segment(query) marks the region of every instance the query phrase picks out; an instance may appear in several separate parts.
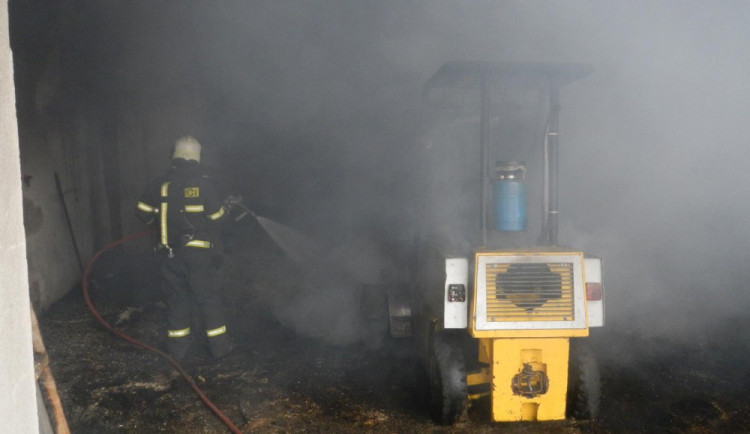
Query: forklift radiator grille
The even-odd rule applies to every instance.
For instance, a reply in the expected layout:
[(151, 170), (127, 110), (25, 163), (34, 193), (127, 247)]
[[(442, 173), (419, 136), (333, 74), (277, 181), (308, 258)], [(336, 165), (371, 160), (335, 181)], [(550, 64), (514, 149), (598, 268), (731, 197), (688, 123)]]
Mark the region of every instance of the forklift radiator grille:
[(486, 322), (543, 321), (575, 321), (575, 314), (573, 293), (574, 283), (573, 263), (486, 263)]

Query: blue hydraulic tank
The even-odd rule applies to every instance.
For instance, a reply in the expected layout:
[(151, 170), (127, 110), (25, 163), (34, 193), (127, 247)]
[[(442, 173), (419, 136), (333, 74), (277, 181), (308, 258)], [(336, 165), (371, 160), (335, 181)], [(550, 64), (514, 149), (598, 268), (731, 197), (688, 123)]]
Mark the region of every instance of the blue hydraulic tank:
[(495, 230), (503, 232), (518, 232), (526, 230), (527, 222), (526, 191), (526, 187), (524, 183), (526, 168), (522, 162), (498, 162), (496, 168), (497, 177), (493, 181), (494, 203), (494, 216)]

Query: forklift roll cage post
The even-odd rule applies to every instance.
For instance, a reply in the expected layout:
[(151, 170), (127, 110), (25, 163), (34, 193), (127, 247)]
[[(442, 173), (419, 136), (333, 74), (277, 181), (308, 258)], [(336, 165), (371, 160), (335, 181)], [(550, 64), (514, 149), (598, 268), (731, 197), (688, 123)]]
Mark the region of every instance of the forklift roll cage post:
[(442, 88), (477, 89), (480, 95), (480, 174), (481, 182), (480, 197), (481, 209), (479, 225), (482, 245), (486, 246), (488, 242), (488, 216), (490, 176), (490, 114), (493, 101), (491, 89), (500, 82), (515, 82), (525, 86), (547, 86), (550, 111), (545, 140), (547, 145), (548, 164), (545, 164), (544, 207), (545, 212), (542, 218), (542, 232), (539, 239), (539, 244), (549, 246), (558, 244), (558, 213), (559, 135), (559, 91), (562, 86), (587, 76), (593, 71), (589, 65), (569, 63), (465, 62), (448, 62), (440, 68), (424, 86), (422, 94), (422, 117), (425, 115), (430, 90)]

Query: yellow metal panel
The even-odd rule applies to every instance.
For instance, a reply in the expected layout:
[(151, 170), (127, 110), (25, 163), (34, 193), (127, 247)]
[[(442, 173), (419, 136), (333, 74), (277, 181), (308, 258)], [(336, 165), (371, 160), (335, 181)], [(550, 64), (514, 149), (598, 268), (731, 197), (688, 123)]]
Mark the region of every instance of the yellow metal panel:
[[(566, 337), (551, 339), (496, 339), (492, 341), (492, 411), (493, 419), (498, 422), (560, 420), (565, 418), (568, 375), (569, 341)], [(522, 371), (524, 364), (528, 364), (536, 370), (544, 370), (549, 381), (549, 388), (545, 393), (532, 397), (525, 397), (514, 393), (512, 386), (514, 377)]]
[(490, 364), (492, 360), (491, 358), (492, 352), (492, 339), (479, 339), (479, 354), (478, 356), (479, 362), (483, 363)]
[(482, 367), (477, 371), (467, 373), (466, 378), (467, 385), (471, 389), (468, 398), (471, 400), (475, 400), (490, 394), (490, 388), (481, 388), (481, 391), (476, 391), (476, 393), (471, 393), (472, 386), (491, 385), (492, 381), (492, 373), (490, 367)]
[(470, 386), (483, 384), (490, 383), (492, 378), (490, 368), (481, 367), (478, 371), (467, 373), (467, 385)]
[(470, 329), (471, 335), (476, 338), (525, 338), (566, 337), (584, 337), (589, 336), (589, 331), (588, 327), (583, 329), (533, 329), (511, 330), (493, 330), (481, 331)]

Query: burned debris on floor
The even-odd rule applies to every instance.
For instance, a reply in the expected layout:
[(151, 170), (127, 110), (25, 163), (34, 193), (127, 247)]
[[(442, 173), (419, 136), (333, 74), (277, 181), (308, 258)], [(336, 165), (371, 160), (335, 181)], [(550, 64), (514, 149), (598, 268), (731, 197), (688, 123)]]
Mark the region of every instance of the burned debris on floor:
[[(347, 333), (338, 331), (341, 342), (320, 335), (333, 330), (316, 323), (322, 318), (314, 312), (284, 309), (285, 305), (309, 304), (313, 299), (300, 294), (298, 289), (315, 287), (320, 283), (295, 267), (280, 253), (256, 239), (252, 246), (238, 249), (222, 265), (225, 300), (237, 349), (230, 356), (215, 362), (200, 341), (195, 343), (183, 366), (211, 400), (244, 432), (495, 432), (486, 401), (477, 401), (459, 423), (451, 427), (437, 427), (429, 417), (426, 376), (410, 339), (398, 340), (383, 337), (375, 344), (378, 328)], [(602, 406), (599, 420), (591, 422), (518, 423), (502, 426), (506, 432), (738, 432), (750, 425), (750, 409), (744, 399), (750, 377), (742, 362), (750, 357), (750, 345), (730, 329), (749, 325), (741, 318), (695, 346), (603, 330), (591, 338), (594, 349), (602, 350)], [(73, 433), (146, 432), (201, 433), (226, 432), (226, 428), (202, 403), (178, 374), (161, 358), (121, 340), (102, 327), (86, 309), (80, 291), (74, 291), (47, 312), (40, 322), (69, 424)], [(163, 348), (166, 309), (155, 292), (158, 288), (136, 271), (149, 269), (132, 265), (148, 263), (135, 251), (124, 249), (110, 253), (96, 274), (95, 302), (104, 319), (133, 337)], [(329, 327), (354, 327), (356, 323), (329, 318), (326, 323)], [(303, 317), (315, 328), (309, 334), (299, 328)], [(335, 289), (323, 288), (320, 294), (336, 296)]]

